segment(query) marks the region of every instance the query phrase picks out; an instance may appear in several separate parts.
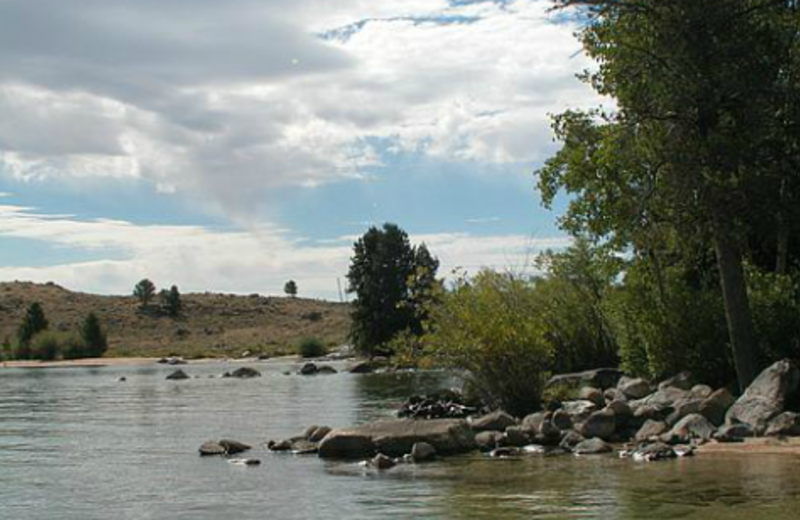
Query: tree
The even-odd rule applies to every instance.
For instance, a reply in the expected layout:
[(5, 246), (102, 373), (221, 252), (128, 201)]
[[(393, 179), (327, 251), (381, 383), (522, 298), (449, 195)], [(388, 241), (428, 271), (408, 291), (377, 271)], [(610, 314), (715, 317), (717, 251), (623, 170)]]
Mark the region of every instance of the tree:
[(90, 313), (86, 318), (83, 323), (80, 330), (81, 338), (84, 344), (85, 350), (84, 354), (88, 357), (102, 357), (107, 349), (107, 337), (101, 326), (99, 319), (94, 313)]
[(156, 286), (148, 279), (144, 279), (137, 283), (132, 294), (140, 301), (140, 308), (144, 309), (149, 306), (156, 293)]
[[(373, 355), (399, 333), (406, 330), (421, 330), (420, 319), (415, 310), (419, 306), (413, 302), (414, 294), (418, 296), (424, 293), (424, 284), (434, 280), (438, 263), (424, 246), (412, 247), (407, 234), (397, 225), (386, 223), (381, 230), (372, 226), (354, 245), (354, 251), (347, 277), (349, 283), (348, 292), (357, 294), (353, 302), (351, 336), (355, 346), (364, 354)], [(425, 273), (413, 295), (410, 286), (411, 279), (424, 271)]]
[(169, 316), (174, 317), (178, 316), (180, 314), (182, 307), (182, 302), (178, 286), (174, 285), (168, 290), (165, 289), (160, 292), (160, 298), (162, 306)]
[(578, 8), (588, 21), (581, 35), (585, 49), (599, 64), (598, 70), (584, 76), (600, 94), (613, 97), (618, 108), (612, 113), (587, 113), (567, 112), (555, 120), (555, 130), (564, 147), (538, 173), (545, 203), (550, 205), (560, 188), (574, 194), (565, 225), (588, 233), (658, 261), (659, 246), (668, 237), (678, 241), (699, 241), (712, 246), (715, 255), (739, 386), (747, 387), (757, 371), (754, 332), (743, 267), (744, 240), (751, 228), (746, 216), (763, 210), (763, 204), (778, 193), (765, 194), (763, 190), (778, 173), (764, 168), (767, 139), (776, 135), (775, 91), (790, 64), (789, 57), (797, 35), (797, 2), (757, 0), (669, 0), (556, 0), (557, 6)]
[(48, 329), (49, 325), (48, 321), (45, 316), (44, 312), (40, 303), (36, 302), (30, 305), (22, 322), (18, 329), (17, 336), (20, 347), (28, 347), (33, 337), (40, 332)]
[(294, 280), (288, 280), (284, 286), (284, 291), (286, 295), (293, 298), (297, 296), (298, 292), (298, 286)]

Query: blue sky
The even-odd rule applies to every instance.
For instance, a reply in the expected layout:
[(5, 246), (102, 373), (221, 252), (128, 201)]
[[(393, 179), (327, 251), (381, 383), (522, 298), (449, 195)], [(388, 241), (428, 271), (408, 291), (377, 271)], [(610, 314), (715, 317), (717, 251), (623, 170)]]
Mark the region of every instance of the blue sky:
[(391, 221), (407, 230), (415, 242), (425, 241), (442, 261), (444, 272), (457, 266), (523, 269), (536, 251), (568, 243), (551, 213), (541, 208), (531, 172), (554, 150), (547, 116), (570, 107), (592, 107), (599, 102), (573, 75), (591, 65), (581, 53), (568, 18), (554, 19), (548, 1), (342, 0), (330, 2), (263, 0), (176, 0), (167, 4), (153, 0), (9, 0), (0, 5), (0, 185), (0, 280), (54, 281), (72, 289), (105, 293), (126, 293), (143, 276), (161, 285), (178, 284), (183, 290), (278, 294), (288, 278), (296, 279), (304, 296), (336, 298), (336, 279), (345, 275), (352, 241), (370, 225)]

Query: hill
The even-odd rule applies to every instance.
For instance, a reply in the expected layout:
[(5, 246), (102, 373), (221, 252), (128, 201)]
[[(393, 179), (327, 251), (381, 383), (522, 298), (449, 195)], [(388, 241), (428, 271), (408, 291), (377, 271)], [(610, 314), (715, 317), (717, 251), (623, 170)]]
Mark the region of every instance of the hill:
[(52, 330), (75, 331), (89, 312), (96, 313), (108, 335), (109, 349), (107, 356), (153, 357), (175, 355), (187, 357), (217, 357), (240, 356), (247, 350), (254, 355), (292, 353), (297, 340), (309, 336), (319, 337), (328, 347), (344, 343), (350, 322), (349, 305), (310, 299), (202, 293), (182, 295), (183, 309), (180, 317), (171, 318), (156, 309), (141, 311), (134, 296), (107, 296), (73, 292), (54, 284), (37, 284), (26, 282), (0, 283), (0, 341), (13, 338), (28, 306), (35, 301), (42, 305)]

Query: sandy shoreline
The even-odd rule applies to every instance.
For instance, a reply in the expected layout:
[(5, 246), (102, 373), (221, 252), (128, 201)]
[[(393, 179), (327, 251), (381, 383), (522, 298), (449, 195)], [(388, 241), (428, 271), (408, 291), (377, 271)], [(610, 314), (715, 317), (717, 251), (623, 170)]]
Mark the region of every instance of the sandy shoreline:
[(800, 456), (800, 437), (787, 437), (779, 438), (769, 437), (767, 438), (756, 438), (746, 439), (745, 442), (727, 443), (723, 443), (713, 442), (702, 445), (696, 450), (699, 455), (755, 454), (768, 455), (781, 455)]

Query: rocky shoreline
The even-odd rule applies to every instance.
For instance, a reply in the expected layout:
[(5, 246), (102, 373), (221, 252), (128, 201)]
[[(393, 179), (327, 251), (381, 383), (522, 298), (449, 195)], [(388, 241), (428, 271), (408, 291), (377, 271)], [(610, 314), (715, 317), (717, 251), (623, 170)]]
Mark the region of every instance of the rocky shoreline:
[[(506, 458), (533, 455), (596, 455), (616, 452), (620, 457), (646, 461), (662, 460), (691, 455), (704, 444), (739, 443), (755, 437), (780, 438), (800, 435), (800, 414), (786, 410), (787, 401), (800, 387), (800, 371), (788, 361), (780, 361), (763, 371), (737, 400), (727, 388), (714, 389), (695, 383), (690, 373), (683, 373), (655, 385), (645, 380), (627, 377), (618, 370), (602, 369), (553, 377), (548, 385), (568, 385), (579, 388), (577, 399), (562, 402), (550, 401), (547, 410), (518, 419), (501, 410), (478, 415), (479, 408), (464, 401), (457, 392), (447, 391), (430, 396), (412, 397), (398, 413), (402, 418), (383, 420), (349, 428), (334, 429), (324, 426), (312, 426), (294, 438), (269, 441), (268, 450), (301, 455), (316, 455), (324, 459), (356, 460), (383, 470), (404, 462), (426, 462), (437, 458), (480, 450), (491, 457)], [(215, 445), (206, 443), (201, 454), (231, 455), (226, 448), (234, 441), (221, 441)]]

